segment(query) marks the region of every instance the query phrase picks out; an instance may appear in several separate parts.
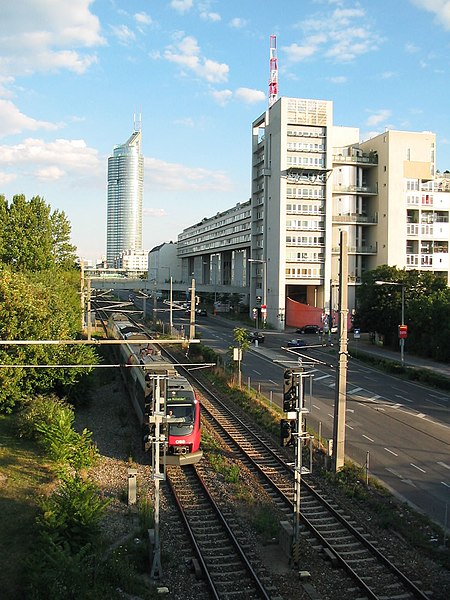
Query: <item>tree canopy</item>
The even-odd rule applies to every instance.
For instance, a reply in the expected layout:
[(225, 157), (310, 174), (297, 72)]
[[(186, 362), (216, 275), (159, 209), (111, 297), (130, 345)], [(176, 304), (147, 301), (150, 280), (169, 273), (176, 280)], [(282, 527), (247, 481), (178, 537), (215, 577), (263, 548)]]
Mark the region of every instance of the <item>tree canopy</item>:
[(15, 195), (9, 204), (4, 196), (0, 196), (0, 265), (10, 265), (14, 270), (25, 271), (38, 271), (47, 270), (55, 267), (64, 269), (73, 268), (76, 258), (76, 248), (70, 243), (71, 226), (64, 212), (54, 211), (38, 195), (27, 201), (24, 195)]
[(402, 270), (385, 264), (373, 270), (363, 273), (362, 284), (357, 290), (357, 311), (355, 324), (359, 325), (364, 331), (377, 332), (383, 336), (386, 344), (396, 348), (398, 344), (398, 326), (401, 322), (402, 310), (402, 286), (404, 295), (404, 303), (405, 323), (408, 327), (408, 337), (405, 346), (415, 353), (445, 361), (450, 360), (450, 348), (448, 344), (450, 333), (450, 290), (445, 279), (430, 273), (413, 270)]

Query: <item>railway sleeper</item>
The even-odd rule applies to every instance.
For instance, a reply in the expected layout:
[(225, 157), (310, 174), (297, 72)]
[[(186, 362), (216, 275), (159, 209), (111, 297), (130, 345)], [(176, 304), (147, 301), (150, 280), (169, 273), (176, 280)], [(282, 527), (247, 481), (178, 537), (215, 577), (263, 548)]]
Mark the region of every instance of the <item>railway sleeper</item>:
[(339, 566), (339, 560), (337, 556), (333, 551), (328, 548), (323, 548), (323, 552), (325, 556), (326, 559), (330, 561), (331, 564), (334, 568)]

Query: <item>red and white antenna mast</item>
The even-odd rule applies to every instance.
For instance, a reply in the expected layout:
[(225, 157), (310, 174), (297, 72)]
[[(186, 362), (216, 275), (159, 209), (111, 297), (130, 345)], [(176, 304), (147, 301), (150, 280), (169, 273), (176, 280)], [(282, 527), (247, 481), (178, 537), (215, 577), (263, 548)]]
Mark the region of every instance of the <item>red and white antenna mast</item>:
[(278, 68), (276, 52), (276, 36), (271, 34), (270, 39), (270, 68), (269, 91), (269, 100), (268, 104), (269, 108), (277, 101), (278, 97)]

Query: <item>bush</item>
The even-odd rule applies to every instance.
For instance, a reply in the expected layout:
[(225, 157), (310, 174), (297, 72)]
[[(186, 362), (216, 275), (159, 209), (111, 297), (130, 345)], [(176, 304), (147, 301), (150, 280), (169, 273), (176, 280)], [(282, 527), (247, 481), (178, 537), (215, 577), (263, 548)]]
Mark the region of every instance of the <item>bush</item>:
[(61, 548), (66, 544), (70, 547), (71, 552), (75, 554), (88, 544), (95, 545), (100, 532), (100, 520), (109, 501), (101, 499), (98, 494), (98, 489), (93, 483), (83, 480), (78, 474), (73, 477), (65, 477), (60, 486), (50, 497), (41, 500), (42, 515), (37, 518), (38, 529), (43, 537), (48, 537)]

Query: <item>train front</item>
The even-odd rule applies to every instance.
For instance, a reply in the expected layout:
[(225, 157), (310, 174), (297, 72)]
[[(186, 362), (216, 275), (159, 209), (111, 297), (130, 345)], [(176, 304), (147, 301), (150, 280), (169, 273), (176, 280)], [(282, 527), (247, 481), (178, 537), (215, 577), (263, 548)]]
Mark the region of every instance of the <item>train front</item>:
[(176, 465), (180, 466), (199, 462), (204, 454), (200, 448), (200, 404), (189, 382), (182, 377), (169, 378), (166, 402), (166, 412), (168, 427), (168, 448), (166, 456), (166, 464)]

